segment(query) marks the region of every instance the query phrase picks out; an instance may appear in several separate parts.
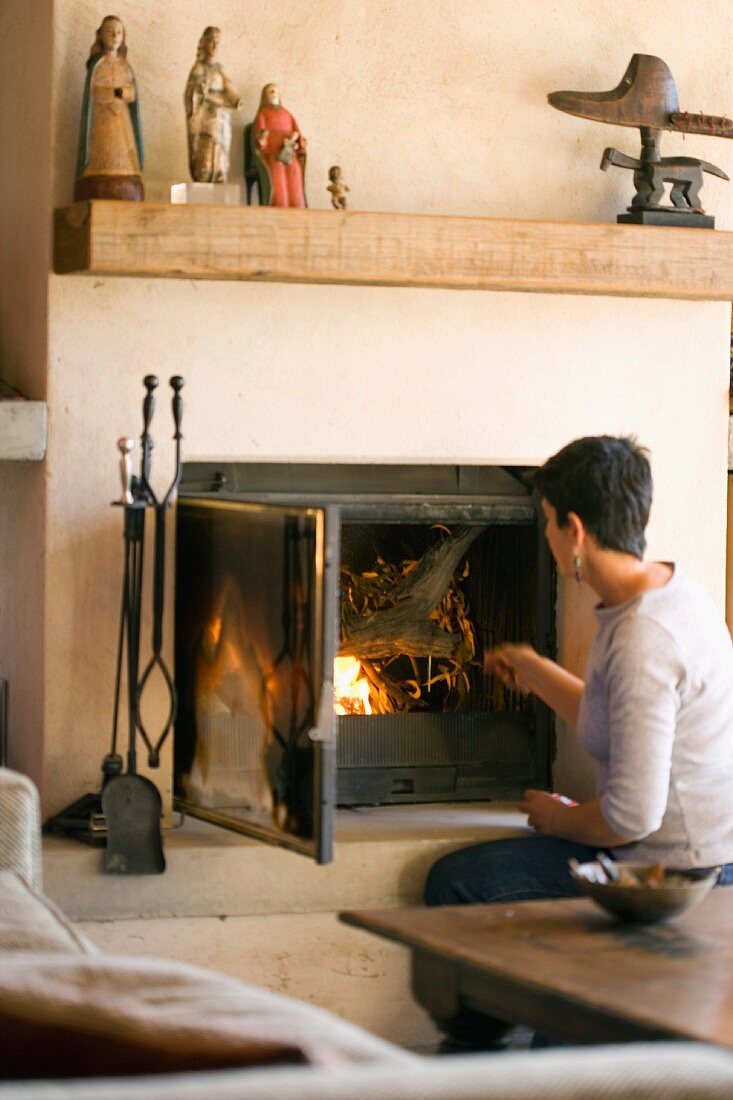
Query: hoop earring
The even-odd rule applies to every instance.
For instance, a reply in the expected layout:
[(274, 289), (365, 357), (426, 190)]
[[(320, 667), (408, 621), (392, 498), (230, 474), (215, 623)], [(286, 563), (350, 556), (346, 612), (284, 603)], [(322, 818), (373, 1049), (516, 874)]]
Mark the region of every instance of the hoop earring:
[(573, 561), (574, 569), (574, 575), (577, 582), (580, 583), (583, 578), (582, 561), (580, 556), (576, 554)]

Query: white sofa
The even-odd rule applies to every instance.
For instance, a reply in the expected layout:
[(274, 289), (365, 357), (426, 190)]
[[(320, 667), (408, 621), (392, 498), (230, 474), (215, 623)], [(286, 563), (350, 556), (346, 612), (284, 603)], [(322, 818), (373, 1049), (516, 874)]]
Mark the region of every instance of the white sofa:
[[(636, 1100), (733, 1097), (733, 1053), (704, 1045), (668, 1043), (429, 1058), (411, 1055), (323, 1011), (204, 970), (161, 960), (143, 960), (105, 955), (88, 942), (41, 893), (38, 792), (24, 776), (0, 768), (0, 1100), (296, 1100), (548, 1100), (601, 1100), (633, 1096)], [(232, 1068), (202, 1068), (214, 1064)]]

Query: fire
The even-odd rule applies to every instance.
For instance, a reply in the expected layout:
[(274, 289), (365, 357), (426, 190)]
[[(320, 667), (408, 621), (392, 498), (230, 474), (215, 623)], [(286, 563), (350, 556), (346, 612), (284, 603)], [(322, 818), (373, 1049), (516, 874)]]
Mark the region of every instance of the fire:
[(364, 675), (361, 663), (353, 657), (336, 657), (334, 663), (334, 679), (335, 713), (343, 715), (349, 715), (372, 714), (372, 709), (369, 700), (369, 684)]

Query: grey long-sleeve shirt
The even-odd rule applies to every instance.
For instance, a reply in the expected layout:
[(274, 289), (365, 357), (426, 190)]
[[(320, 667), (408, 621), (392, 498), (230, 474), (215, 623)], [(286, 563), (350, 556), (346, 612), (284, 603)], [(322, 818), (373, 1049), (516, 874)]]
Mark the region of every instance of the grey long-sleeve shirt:
[(588, 659), (578, 725), (580, 741), (597, 762), (601, 813), (611, 829), (634, 842), (615, 850), (620, 858), (664, 863), (667, 867), (690, 868), (733, 862), (733, 644), (722, 617), (704, 589), (677, 567), (664, 587), (650, 590), (614, 608), (596, 607), (599, 629)]

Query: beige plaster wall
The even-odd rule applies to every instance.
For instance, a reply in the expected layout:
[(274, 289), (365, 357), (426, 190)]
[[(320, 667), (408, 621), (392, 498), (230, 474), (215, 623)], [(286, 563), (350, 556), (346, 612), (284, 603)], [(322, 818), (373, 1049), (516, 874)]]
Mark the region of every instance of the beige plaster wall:
[[(572, 437), (589, 432), (636, 432), (652, 449), (658, 487), (649, 551), (685, 561), (723, 603), (728, 305), (461, 292), (50, 277), (49, 384), (53, 430), (49, 450), (44, 768), (49, 811), (95, 785), (107, 742), (113, 681), (121, 555), (119, 521), (107, 504), (117, 492), (115, 439), (140, 432), (141, 377), (148, 371), (186, 376), (185, 444), (187, 457), (401, 461), (538, 462)], [(547, 91), (564, 87), (608, 88), (619, 80), (633, 51), (658, 53), (672, 66), (686, 107), (730, 113), (733, 6), (722, 0), (695, 5), (695, 36), (680, 33), (689, 21), (689, 6), (674, 2), (529, 2), (329, 2), (213, 3), (203, 13), (191, 0), (147, 0), (120, 7), (142, 100), (148, 198), (165, 199), (169, 184), (187, 178), (181, 93), (205, 21), (222, 26), (221, 59), (247, 105), (235, 129), (235, 176), (241, 125), (253, 115), (261, 85), (275, 78), (309, 141), (308, 188), (311, 206), (326, 206), (326, 170), (340, 161), (355, 208), (611, 221), (630, 197), (628, 174), (597, 171), (605, 144), (635, 153), (638, 134), (561, 115), (545, 105)], [(85, 56), (103, 11), (87, 0), (57, 0), (55, 22), (55, 199), (70, 201)], [(733, 172), (731, 143), (669, 137), (666, 148), (704, 156)], [(564, 651), (580, 662), (590, 629), (587, 607), (565, 616)], [(714, 179), (705, 186), (706, 204), (722, 228), (731, 228), (728, 186)], [(157, 468), (167, 456), (168, 410), (155, 423)], [(587, 778), (564, 736), (560, 748), (573, 784)]]
[[(46, 398), (47, 334), (47, 277), (50, 255), (51, 171), (51, 105), (52, 0), (34, 0), (32, 12), (22, 0), (4, 0), (0, 8), (0, 69), (4, 106), (0, 118), (0, 376), (36, 401)], [(0, 676), (9, 681), (9, 764), (42, 781), (42, 735), (44, 723), (44, 611), (45, 471), (41, 465), (0, 461)]]
[[(64, 452), (52, 460), (49, 555), (49, 729), (72, 730), (80, 717), (79, 751), (70, 755), (66, 738), (49, 738), (48, 765), (72, 787), (84, 765), (92, 783), (102, 753), (111, 697), (120, 560), (118, 519), (106, 505), (117, 490), (114, 442), (118, 435), (139, 432), (140, 378), (157, 346), (154, 362), (162, 378), (178, 370), (186, 377), (185, 451), (189, 456), (352, 461), (539, 462), (569, 439), (582, 433), (635, 431), (652, 450), (658, 488), (650, 532), (650, 553), (682, 560), (722, 600), (724, 582), (726, 403), (725, 307), (684, 303), (586, 299), (579, 314), (577, 299), (540, 296), (159, 282), (55, 279), (52, 288), (52, 314), (66, 320), (55, 330), (55, 354), (74, 368), (56, 377), (58, 408), (57, 438), (65, 439)], [(588, 602), (576, 610), (570, 593), (569, 659), (580, 664), (590, 632)], [(106, 347), (125, 346), (125, 358), (112, 354), (103, 362), (83, 330), (96, 309), (103, 315)], [(168, 408), (158, 413), (156, 462), (170, 461)], [(277, 334), (281, 322), (299, 334), (296, 347), (282, 346)], [(81, 468), (84, 488), (69, 500), (62, 490)], [(167, 321), (181, 306), (189, 313), (184, 325)], [(90, 395), (94, 416), (79, 406), (82, 394)], [(624, 358), (620, 347), (627, 338), (637, 350)]]

